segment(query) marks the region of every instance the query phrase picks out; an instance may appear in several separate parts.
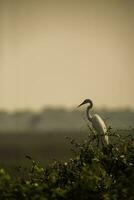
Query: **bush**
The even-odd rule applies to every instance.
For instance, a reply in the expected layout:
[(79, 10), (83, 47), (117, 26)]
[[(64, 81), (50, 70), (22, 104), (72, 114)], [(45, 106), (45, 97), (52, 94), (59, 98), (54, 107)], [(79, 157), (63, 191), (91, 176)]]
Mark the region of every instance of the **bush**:
[(55, 161), (50, 165), (45, 168), (41, 167), (39, 163), (34, 161), (30, 156), (26, 156), (31, 162), (31, 168), (24, 173), (23, 171), (24, 177), (20, 171), (20, 176), (16, 179), (10, 177), (2, 168), (0, 171), (0, 199), (5, 200), (23, 199), (30, 200), (28, 199), (37, 200), (66, 200), (70, 199), (77, 200), (87, 200), (92, 199), (103, 200), (119, 200), (123, 199), (132, 200), (134, 199), (134, 140), (133, 136), (125, 136), (111, 133), (111, 130), (109, 130), (109, 134), (111, 139), (110, 145), (106, 147), (99, 148), (97, 144), (97, 135), (90, 129), (90, 134), (87, 139), (87, 140), (80, 144), (71, 139), (69, 140), (73, 146), (72, 150), (74, 153), (74, 158), (69, 160), (66, 162)]

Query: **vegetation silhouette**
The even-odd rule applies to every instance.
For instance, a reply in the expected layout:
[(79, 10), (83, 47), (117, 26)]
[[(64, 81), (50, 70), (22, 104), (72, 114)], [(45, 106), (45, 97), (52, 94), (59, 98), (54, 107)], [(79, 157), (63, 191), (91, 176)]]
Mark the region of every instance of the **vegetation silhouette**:
[(26, 158), (31, 162), (31, 167), (25, 170), (19, 166), (18, 172), (19, 174), (16, 179), (12, 177), (8, 174), (2, 169), (0, 171), (0, 197), (2, 200), (19, 199), (28, 199), (63, 200), (73, 199), (74, 200), (84, 200), (95, 199), (102, 200), (100, 199), (109, 200), (113, 199), (117, 200), (122, 199), (126, 199), (133, 200), (134, 192), (134, 139), (133, 135), (121, 135), (116, 132), (113, 133), (109, 127), (108, 132), (110, 139), (110, 144), (106, 147), (100, 149), (97, 142), (98, 138), (98, 134), (94, 134), (96, 133), (90, 127), (88, 138), (82, 143), (77, 142), (73, 139), (69, 139), (72, 146), (72, 150), (74, 154), (74, 157), (69, 159), (65, 162), (58, 161), (56, 160), (51, 164), (43, 168), (40, 163), (33, 160), (31, 156), (27, 154)]

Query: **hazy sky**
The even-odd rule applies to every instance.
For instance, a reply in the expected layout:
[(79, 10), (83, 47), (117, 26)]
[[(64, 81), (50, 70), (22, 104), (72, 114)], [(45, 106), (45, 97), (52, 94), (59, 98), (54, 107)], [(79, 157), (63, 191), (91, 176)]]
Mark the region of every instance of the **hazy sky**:
[(0, 109), (32, 108), (37, 109), (47, 105), (58, 106), (62, 105), (67, 107), (76, 106), (81, 101), (86, 98), (90, 98), (94, 100), (96, 106), (119, 107), (129, 106), (134, 108), (134, 4), (132, 0), (122, 1), (95, 1), (85, 0), (78, 1), (61, 0), (63, 1), (55, 0), (0, 0)]

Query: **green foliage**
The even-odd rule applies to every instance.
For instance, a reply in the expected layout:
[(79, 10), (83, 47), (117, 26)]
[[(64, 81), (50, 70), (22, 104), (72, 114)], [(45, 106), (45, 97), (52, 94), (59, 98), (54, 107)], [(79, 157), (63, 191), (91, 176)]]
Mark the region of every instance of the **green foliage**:
[(25, 156), (31, 163), (31, 167), (24, 173), (20, 172), (20, 176), (17, 178), (11, 178), (2, 168), (0, 171), (0, 199), (5, 200), (23, 199), (42, 200), (66, 200), (70, 199), (77, 200), (87, 200), (91, 199), (98, 200), (118, 200), (122, 199), (133, 200), (134, 198), (134, 139), (133, 135), (124, 137), (119, 135), (115, 133), (113, 134), (109, 128), (110, 141), (111, 141), (109, 146), (101, 148), (98, 147), (97, 135), (91, 130), (89, 135), (86, 141), (81, 144), (71, 139), (70, 140), (73, 147), (72, 150), (75, 156), (71, 159), (66, 162), (55, 161), (51, 164), (44, 168), (37, 162), (36, 162), (29, 156)]

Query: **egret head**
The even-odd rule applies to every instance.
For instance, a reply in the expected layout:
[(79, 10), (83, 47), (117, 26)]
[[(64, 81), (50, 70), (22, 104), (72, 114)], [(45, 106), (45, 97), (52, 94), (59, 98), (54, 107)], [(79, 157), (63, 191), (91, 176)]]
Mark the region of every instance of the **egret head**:
[(90, 99), (86, 99), (79, 105), (77, 106), (79, 107), (85, 104), (89, 103), (91, 106), (92, 108), (93, 104), (92, 101)]

